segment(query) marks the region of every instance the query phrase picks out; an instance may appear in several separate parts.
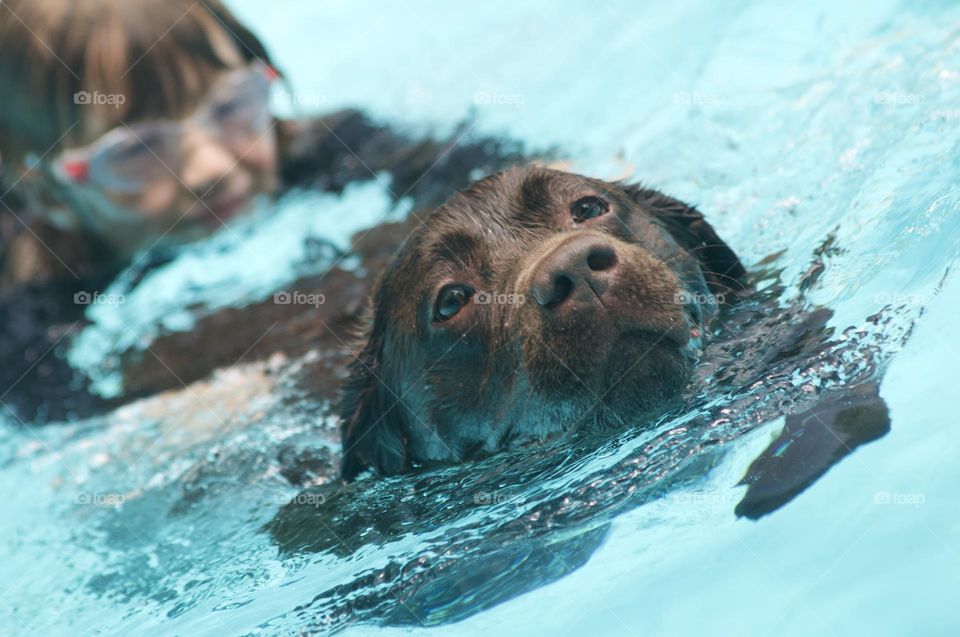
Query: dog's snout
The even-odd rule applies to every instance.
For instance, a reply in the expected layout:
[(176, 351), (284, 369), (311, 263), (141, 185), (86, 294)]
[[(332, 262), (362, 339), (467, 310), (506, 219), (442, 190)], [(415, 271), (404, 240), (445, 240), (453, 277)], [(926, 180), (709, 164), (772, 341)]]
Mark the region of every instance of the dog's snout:
[(616, 276), (618, 260), (615, 248), (607, 241), (593, 237), (583, 237), (562, 243), (541, 260), (532, 281), (532, 294), (540, 307), (551, 311), (575, 299), (591, 305), (593, 298), (600, 298)]

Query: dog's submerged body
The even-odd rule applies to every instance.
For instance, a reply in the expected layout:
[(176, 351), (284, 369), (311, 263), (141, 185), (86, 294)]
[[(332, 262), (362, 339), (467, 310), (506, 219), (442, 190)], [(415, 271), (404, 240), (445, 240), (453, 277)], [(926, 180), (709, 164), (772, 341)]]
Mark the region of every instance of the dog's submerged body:
[(634, 424), (669, 409), (688, 381), (703, 332), (723, 300), (746, 289), (746, 272), (737, 257), (694, 208), (651, 189), (605, 182), (542, 168), (517, 168), (486, 178), (451, 198), (408, 237), (374, 290), (372, 321), (362, 351), (352, 365), (343, 400), (343, 475), (349, 479), (369, 468), (386, 475), (422, 466), (461, 461), (565, 432)]

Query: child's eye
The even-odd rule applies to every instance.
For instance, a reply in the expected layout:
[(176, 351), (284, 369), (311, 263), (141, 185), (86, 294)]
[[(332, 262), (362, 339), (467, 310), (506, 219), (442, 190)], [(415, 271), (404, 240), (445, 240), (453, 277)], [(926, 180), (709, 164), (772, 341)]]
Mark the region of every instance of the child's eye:
[(213, 113), (214, 117), (218, 120), (222, 120), (231, 118), (241, 111), (243, 105), (240, 99), (233, 99), (218, 103), (214, 106)]
[(159, 140), (149, 135), (144, 135), (139, 138), (135, 137), (116, 148), (112, 154), (113, 158), (118, 161), (132, 161), (137, 159), (144, 155), (153, 154), (159, 151)]

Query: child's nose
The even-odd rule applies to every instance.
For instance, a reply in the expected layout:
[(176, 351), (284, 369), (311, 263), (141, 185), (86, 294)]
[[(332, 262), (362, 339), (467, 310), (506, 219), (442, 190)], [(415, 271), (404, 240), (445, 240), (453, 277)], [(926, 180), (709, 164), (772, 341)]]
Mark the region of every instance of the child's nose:
[(215, 138), (198, 128), (193, 128), (185, 132), (183, 141), (184, 157), (181, 179), (186, 187), (198, 197), (204, 197), (210, 190), (214, 188), (236, 167), (238, 158), (226, 147), (218, 142)]

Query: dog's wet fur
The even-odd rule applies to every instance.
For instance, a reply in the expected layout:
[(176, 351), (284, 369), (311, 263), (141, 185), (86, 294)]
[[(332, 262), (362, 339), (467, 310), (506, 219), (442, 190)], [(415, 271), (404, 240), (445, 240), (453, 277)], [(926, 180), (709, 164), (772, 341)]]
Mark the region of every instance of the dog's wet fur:
[(740, 261), (695, 208), (643, 186), (607, 182), (539, 167), (522, 167), (493, 175), (454, 195), (407, 238), (374, 289), (371, 316), (359, 354), (351, 366), (342, 401), (343, 476), (349, 480), (368, 469), (385, 475), (438, 464), (458, 462), (569, 432), (629, 426), (660, 415), (676, 404), (689, 380), (702, 337), (720, 306), (747, 291), (746, 273)]

